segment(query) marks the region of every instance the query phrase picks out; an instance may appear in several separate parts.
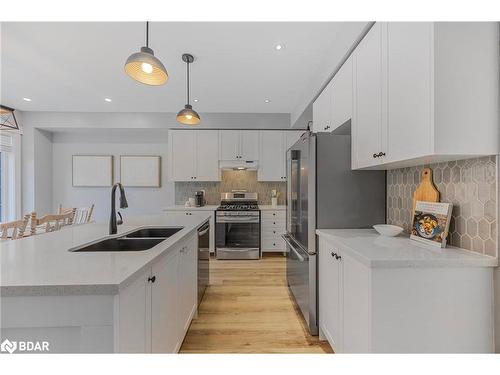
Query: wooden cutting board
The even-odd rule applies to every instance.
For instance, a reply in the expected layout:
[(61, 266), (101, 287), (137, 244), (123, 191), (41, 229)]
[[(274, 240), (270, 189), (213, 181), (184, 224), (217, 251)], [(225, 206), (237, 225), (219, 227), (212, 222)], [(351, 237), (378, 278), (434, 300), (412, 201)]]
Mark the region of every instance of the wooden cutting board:
[(433, 176), (431, 168), (424, 168), (421, 175), (420, 182), (413, 194), (413, 205), (411, 221), (413, 222), (415, 207), (417, 201), (439, 202), (440, 198), (440, 194), (433, 182)]

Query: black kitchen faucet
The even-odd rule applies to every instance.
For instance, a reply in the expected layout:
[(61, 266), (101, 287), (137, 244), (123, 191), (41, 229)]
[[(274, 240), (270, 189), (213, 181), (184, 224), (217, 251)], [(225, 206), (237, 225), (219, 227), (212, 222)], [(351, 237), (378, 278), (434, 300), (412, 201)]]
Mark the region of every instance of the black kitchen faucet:
[(116, 188), (119, 187), (120, 189), (120, 208), (124, 209), (128, 207), (128, 205), (125, 194), (125, 191), (121, 183), (115, 183), (112, 188), (111, 195), (111, 213), (109, 227), (109, 234), (117, 234), (117, 225), (121, 225), (123, 223), (123, 219), (119, 211), (118, 214), (120, 218), (117, 222), (116, 214), (116, 210), (115, 205), (116, 207), (115, 196)]

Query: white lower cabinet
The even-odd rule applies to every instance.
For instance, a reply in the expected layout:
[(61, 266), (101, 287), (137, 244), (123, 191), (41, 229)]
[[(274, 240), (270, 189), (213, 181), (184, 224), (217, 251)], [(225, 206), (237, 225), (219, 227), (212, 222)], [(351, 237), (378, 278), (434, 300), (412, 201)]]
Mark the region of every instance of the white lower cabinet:
[(197, 238), (194, 234), (176, 248), (153, 263), (151, 267), (144, 271), (127, 285), (121, 289), (115, 299), (115, 351), (122, 353), (174, 353), (179, 350), (191, 321), (196, 311), (197, 303)]
[(179, 281), (180, 277), (177, 270), (181, 268), (179, 252), (175, 251), (154, 264), (151, 269), (151, 273), (155, 280), (151, 290), (151, 351), (154, 353), (170, 353), (178, 350), (180, 334), (177, 316), (181, 316), (177, 312), (178, 301), (183, 298), (181, 288)]
[(318, 276), (319, 292), (319, 324), (320, 338), (328, 341), (336, 353), (487, 353), (493, 351), (492, 287), (492, 269), (477, 267), (411, 267), (400, 263), (382, 267), (367, 265), (340, 243), (320, 235), (319, 240)]
[(281, 236), (286, 232), (286, 211), (282, 210), (263, 210), (261, 213), (261, 246), (262, 252), (273, 252), (286, 251), (286, 246)]
[(363, 353), (370, 352), (369, 297), (369, 280), (370, 270), (362, 264), (351, 258), (334, 246), (320, 238), (319, 257), (319, 322), (321, 334), (328, 340), (337, 353)]

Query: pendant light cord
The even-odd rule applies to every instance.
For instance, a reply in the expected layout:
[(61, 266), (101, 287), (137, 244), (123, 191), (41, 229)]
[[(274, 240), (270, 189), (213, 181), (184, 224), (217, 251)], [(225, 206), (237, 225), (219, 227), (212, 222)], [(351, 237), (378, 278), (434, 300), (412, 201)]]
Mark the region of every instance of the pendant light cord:
[(189, 67), (189, 59), (188, 57), (187, 66), (187, 103), (189, 106), (190, 102), (190, 86)]
[(150, 48), (149, 47), (149, 21), (146, 21), (146, 47)]

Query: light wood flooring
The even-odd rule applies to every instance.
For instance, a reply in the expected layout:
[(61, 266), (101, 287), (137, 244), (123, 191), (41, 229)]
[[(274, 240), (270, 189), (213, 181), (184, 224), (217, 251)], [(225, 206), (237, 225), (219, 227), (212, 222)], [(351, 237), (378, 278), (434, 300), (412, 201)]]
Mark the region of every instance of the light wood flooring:
[(250, 260), (240, 261), (212, 259), (210, 263), (210, 285), (207, 289), (199, 309), (198, 317), (193, 320), (180, 351), (182, 353), (332, 353), (331, 349), (327, 342), (319, 341), (318, 337), (309, 335), (293, 300), (289, 294), (286, 282), (285, 257), (280, 254), (266, 256), (260, 260)]

